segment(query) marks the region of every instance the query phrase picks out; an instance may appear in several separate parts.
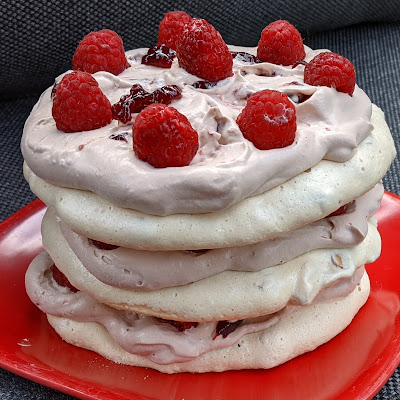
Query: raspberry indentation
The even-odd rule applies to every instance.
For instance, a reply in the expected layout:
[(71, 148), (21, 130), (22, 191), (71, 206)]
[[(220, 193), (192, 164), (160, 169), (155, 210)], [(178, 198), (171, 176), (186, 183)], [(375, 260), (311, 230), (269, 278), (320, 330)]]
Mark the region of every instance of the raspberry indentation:
[(188, 165), (194, 157), (198, 148), (198, 134), (192, 127), (187, 118), (173, 107), (169, 107), (163, 104), (154, 104), (149, 106), (139, 113), (132, 127), (133, 148), (139, 159), (146, 161), (153, 166), (158, 168), (169, 167), (178, 167)]
[(50, 270), (55, 281), (61, 286), (69, 288), (72, 292), (78, 292), (79, 290), (72, 285), (69, 281), (67, 277), (57, 268), (55, 264), (53, 264), (50, 268)]
[(176, 51), (178, 44), (179, 40), (184, 28), (188, 22), (190, 22), (192, 18), (186, 13), (182, 11), (172, 11), (170, 12), (166, 13), (159, 26), (158, 39), (158, 45), (163, 44)]
[(106, 29), (99, 31), (90, 33), (84, 37), (76, 49), (72, 62), (74, 70), (81, 70), (92, 74), (99, 71), (106, 71), (111, 73), (117, 75), (129, 67), (125, 54), (122, 40), (118, 34), (111, 30)]
[(154, 46), (149, 49), (146, 55), (142, 57), (141, 63), (144, 64), (154, 66), (161, 68), (171, 68), (172, 63), (176, 56), (176, 52), (164, 44)]
[(246, 105), (237, 118), (237, 122), (244, 137), (250, 141), (259, 149), (266, 150), (285, 147), (293, 143), (297, 127), (296, 120), (296, 112), (294, 104), (290, 101), (287, 95), (278, 91), (270, 90), (264, 90), (255, 93), (248, 98)]
[(89, 73), (80, 71), (75, 71), (64, 76), (60, 83), (56, 87), (55, 94), (53, 99), (52, 114), (58, 129), (64, 132), (71, 132), (88, 131), (102, 127), (110, 123), (112, 119), (111, 106), (110, 102), (101, 90), (97, 82)]
[(232, 57), (226, 44), (217, 30), (205, 20), (194, 18), (186, 25), (184, 29), (176, 50), (180, 66), (190, 73), (208, 81), (215, 82), (224, 79), (233, 75), (232, 69), (233, 63)]
[(132, 118), (132, 114), (137, 113), (145, 109), (148, 105), (156, 103), (169, 104), (174, 100), (180, 99), (182, 97), (180, 88), (175, 85), (168, 85), (158, 89), (151, 93), (147, 92), (140, 84), (134, 84), (131, 89), (129, 94), (122, 96), (119, 102), (115, 103), (112, 107), (112, 114), (113, 118), (120, 121), (125, 124), (129, 122)]
[(356, 75), (354, 65), (346, 58), (338, 54), (330, 52), (323, 52), (314, 57), (305, 67), (304, 72), (304, 82), (314, 86), (326, 86), (335, 88), (337, 91), (346, 93), (352, 96), (355, 88), (356, 80)]
[(257, 52), (257, 56), (261, 61), (283, 65), (291, 65), (305, 58), (305, 52), (302, 38), (298, 30), (291, 24), (287, 21), (283, 20), (278, 20), (265, 27), (261, 34), (260, 40), (258, 44)]

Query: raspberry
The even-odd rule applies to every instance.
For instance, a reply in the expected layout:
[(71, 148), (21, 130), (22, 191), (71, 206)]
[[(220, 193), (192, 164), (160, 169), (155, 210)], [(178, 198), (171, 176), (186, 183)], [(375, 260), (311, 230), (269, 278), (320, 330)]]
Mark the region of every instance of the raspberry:
[(50, 270), (52, 273), (54, 280), (61, 286), (67, 287), (68, 288), (73, 292), (78, 292), (78, 289), (73, 286), (69, 281), (67, 277), (53, 264), (50, 268)]
[(300, 34), (296, 28), (286, 20), (278, 20), (265, 27), (261, 34), (261, 38), (258, 44), (257, 55), (258, 58), (263, 61), (283, 65), (290, 65), (305, 58), (305, 52), (303, 42)]
[(330, 52), (323, 52), (314, 57), (305, 67), (304, 72), (304, 82), (314, 86), (323, 86), (334, 87), (337, 91), (347, 93), (348, 93), (351, 97), (355, 89), (356, 77), (354, 65), (346, 58), (338, 54)]
[(205, 20), (201, 19), (193, 19), (186, 25), (177, 49), (177, 55), (180, 65), (190, 73), (210, 82), (215, 82), (224, 79), (233, 75), (232, 70), (233, 62), (232, 57), (226, 44), (217, 30)]
[(125, 54), (122, 40), (116, 32), (106, 29), (96, 32), (92, 32), (85, 36), (76, 49), (72, 62), (74, 70), (79, 70), (91, 73), (92, 74), (99, 71), (106, 71), (111, 73), (117, 75), (129, 67)]
[(163, 104), (152, 104), (138, 114), (132, 128), (133, 148), (139, 158), (157, 168), (185, 166), (188, 165), (195, 155), (198, 147), (198, 135), (184, 115), (178, 112), (175, 108), (167, 106)]
[(88, 131), (102, 127), (110, 123), (112, 118), (110, 102), (102, 92), (96, 80), (87, 72), (76, 71), (66, 75), (57, 86), (53, 100), (52, 114), (58, 129), (64, 132), (69, 132)]
[(295, 137), (296, 127), (296, 112), (294, 104), (290, 101), (287, 95), (278, 91), (270, 90), (264, 90), (255, 93), (248, 98), (247, 103), (245, 107), (237, 118), (237, 122), (242, 132), (244, 137), (251, 141), (258, 149), (265, 150), (285, 147), (293, 143)]
[(158, 39), (158, 45), (165, 44), (171, 49), (176, 50), (182, 33), (185, 26), (192, 18), (186, 13), (182, 11), (171, 11), (166, 14), (162, 20), (159, 26)]

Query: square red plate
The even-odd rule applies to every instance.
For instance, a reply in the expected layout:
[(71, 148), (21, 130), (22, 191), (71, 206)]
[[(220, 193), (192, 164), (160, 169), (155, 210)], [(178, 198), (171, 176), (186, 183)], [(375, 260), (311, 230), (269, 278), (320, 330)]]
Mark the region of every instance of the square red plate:
[(82, 399), (203, 399), (252, 399), (267, 398), (277, 400), (302, 400), (306, 399), (331, 400), (361, 400), (371, 399), (389, 378), (400, 362), (400, 258), (398, 253), (400, 242), (400, 198), (386, 192), (378, 216), (383, 252), (379, 260), (367, 267), (371, 282), (371, 296), (347, 329), (328, 343), (311, 352), (270, 370), (248, 370), (219, 373), (166, 375), (149, 369), (131, 367), (115, 364), (89, 351), (74, 347), (62, 341), (48, 324), (46, 317), (29, 301), (24, 288), (24, 274), (32, 258), (42, 250), (40, 228), (45, 206), (38, 199), (0, 224), (0, 311), (2, 318), (2, 328), (0, 332), (0, 366), (22, 376)]

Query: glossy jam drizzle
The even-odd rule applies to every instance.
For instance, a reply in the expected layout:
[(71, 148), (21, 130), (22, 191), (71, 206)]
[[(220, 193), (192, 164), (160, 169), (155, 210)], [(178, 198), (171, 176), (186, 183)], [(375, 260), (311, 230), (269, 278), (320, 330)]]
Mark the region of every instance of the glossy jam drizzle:
[(141, 63), (144, 64), (154, 66), (161, 68), (170, 68), (174, 59), (176, 56), (176, 52), (164, 44), (154, 46), (149, 49), (146, 55), (142, 57)]
[(120, 121), (125, 124), (129, 122), (132, 118), (132, 114), (140, 112), (149, 105), (155, 103), (169, 104), (174, 100), (181, 98), (181, 89), (175, 85), (168, 85), (157, 89), (151, 93), (147, 92), (140, 84), (134, 84), (131, 89), (129, 94), (121, 97), (119, 101), (112, 106), (112, 118)]

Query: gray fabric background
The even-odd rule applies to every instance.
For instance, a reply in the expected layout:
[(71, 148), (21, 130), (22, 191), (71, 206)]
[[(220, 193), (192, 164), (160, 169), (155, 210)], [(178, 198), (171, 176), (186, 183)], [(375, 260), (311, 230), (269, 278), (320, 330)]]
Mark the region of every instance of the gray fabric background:
[[(257, 44), (262, 28), (271, 21), (281, 18), (287, 19), (296, 25), (303, 35), (305, 44), (315, 48), (328, 48), (347, 57), (355, 64), (358, 84), (365, 90), (372, 100), (384, 110), (399, 153), (400, 149), (400, 103), (398, 87), (400, 83), (400, 1), (347, 0), (322, 2), (309, 0), (261, 2), (241, 1), (130, 1), (57, 1), (37, 1), (30, 0), (23, 2), (0, 2), (0, 142), (0, 220), (4, 219), (34, 199), (22, 176), (22, 160), (19, 148), (19, 143), (24, 122), (41, 92), (52, 83), (57, 75), (70, 68), (72, 56), (78, 42), (88, 31), (106, 28), (114, 29), (122, 36), (126, 49), (149, 46), (155, 43), (158, 24), (165, 12), (175, 9), (185, 10), (193, 16), (205, 18), (220, 31), (226, 42), (252, 46)], [(0, 368), (0, 399), (71, 399), (73, 398), (22, 378)], [(400, 368), (377, 395), (374, 400), (400, 400)], [(400, 159), (398, 155), (384, 181), (386, 189), (400, 196)]]

